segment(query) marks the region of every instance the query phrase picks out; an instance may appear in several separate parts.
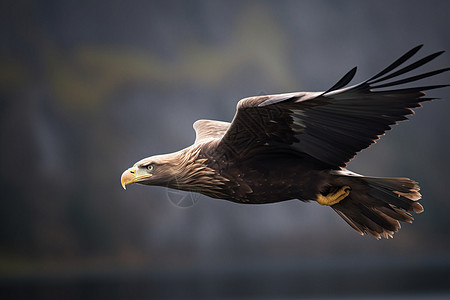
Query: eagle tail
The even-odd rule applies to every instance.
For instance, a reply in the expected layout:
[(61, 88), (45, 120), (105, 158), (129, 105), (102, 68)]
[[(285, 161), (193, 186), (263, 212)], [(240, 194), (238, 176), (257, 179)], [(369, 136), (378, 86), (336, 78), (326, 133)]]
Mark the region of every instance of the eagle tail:
[(401, 227), (399, 221), (412, 223), (413, 218), (410, 212), (421, 213), (424, 209), (417, 201), (421, 199), (420, 189), (418, 183), (408, 178), (387, 178), (354, 176), (339, 176), (346, 181), (351, 188), (350, 194), (344, 199), (338, 203), (331, 206), (336, 212), (340, 216), (354, 229), (362, 235), (367, 233), (372, 235), (378, 239), (392, 237)]

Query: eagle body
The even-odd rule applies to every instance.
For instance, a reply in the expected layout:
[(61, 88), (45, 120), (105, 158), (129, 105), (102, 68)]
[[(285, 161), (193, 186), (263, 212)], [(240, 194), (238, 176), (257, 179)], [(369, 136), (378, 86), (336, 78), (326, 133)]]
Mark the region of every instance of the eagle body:
[[(222, 178), (221, 193), (219, 197), (205, 193), (207, 196), (229, 200), (237, 203), (258, 204), (271, 203), (294, 199), (298, 199), (304, 201), (313, 200), (320, 189), (320, 186), (329, 181), (330, 176), (325, 168), (321, 168), (303, 157), (291, 154), (281, 153), (259, 154), (244, 159), (237, 157), (229, 160), (229, 156), (224, 154), (222, 159), (216, 160), (211, 152), (199, 156), (206, 158), (205, 165), (217, 172), (212, 177)], [(210, 151), (211, 145), (203, 145)]]
[(369, 233), (377, 238), (390, 237), (400, 228), (400, 222), (413, 222), (411, 212), (420, 213), (424, 210), (418, 201), (421, 197), (418, 184), (413, 180), (406, 178), (370, 177), (357, 174), (346, 169), (347, 163), (360, 151), (368, 147), (400, 121), (405, 120), (422, 102), (434, 99), (425, 97), (424, 91), (443, 87), (447, 85), (410, 86), (400, 87), (405, 84), (436, 75), (450, 70), (445, 68), (412, 76), (408, 74), (439, 56), (443, 51), (432, 54), (405, 66), (405, 62), (417, 53), (422, 46), (416, 46), (373, 77), (356, 85), (345, 87), (355, 75), (356, 68), (352, 69), (330, 88), (323, 92), (298, 92), (250, 97), (239, 100), (233, 121), (198, 120), (193, 125), (196, 135), (194, 144), (177, 152), (153, 156), (140, 160), (122, 174), (121, 181), (123, 187), (134, 182), (200, 193), (210, 197), (245, 204), (264, 204), (296, 199), (303, 201), (315, 201), (322, 205), (330, 207), (360, 234)]

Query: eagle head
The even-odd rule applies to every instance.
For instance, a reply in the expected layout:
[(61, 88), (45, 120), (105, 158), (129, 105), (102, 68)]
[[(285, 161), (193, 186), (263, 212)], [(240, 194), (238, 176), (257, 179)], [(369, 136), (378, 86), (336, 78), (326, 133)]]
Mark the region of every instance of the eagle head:
[(161, 186), (185, 190), (198, 190), (198, 185), (203, 186), (207, 185), (208, 176), (213, 175), (214, 171), (205, 165), (206, 158), (199, 158), (200, 147), (197, 144), (174, 153), (153, 156), (140, 160), (122, 174), (121, 179), (121, 184), (125, 190), (127, 184), (136, 183)]
[(181, 154), (176, 152), (176, 153), (152, 156), (141, 160), (136, 163), (130, 168), (124, 171), (121, 177), (121, 183), (123, 188), (126, 189), (126, 186), (133, 183), (137, 183), (149, 185), (169, 186), (172, 181), (176, 179), (179, 172), (177, 165)]

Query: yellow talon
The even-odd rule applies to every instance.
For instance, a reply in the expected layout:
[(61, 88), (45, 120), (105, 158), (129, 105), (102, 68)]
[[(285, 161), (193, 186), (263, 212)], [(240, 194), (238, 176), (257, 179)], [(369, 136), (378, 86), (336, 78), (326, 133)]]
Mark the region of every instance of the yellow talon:
[(351, 188), (348, 186), (342, 186), (342, 187), (333, 193), (330, 193), (324, 196), (320, 192), (317, 196), (317, 202), (322, 205), (332, 206), (333, 205), (338, 203), (347, 197), (350, 193)]

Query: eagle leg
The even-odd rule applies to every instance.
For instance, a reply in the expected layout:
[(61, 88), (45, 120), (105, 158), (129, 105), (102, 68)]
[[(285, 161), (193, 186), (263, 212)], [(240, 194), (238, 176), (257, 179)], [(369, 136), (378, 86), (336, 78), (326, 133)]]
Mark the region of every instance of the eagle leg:
[(320, 193), (317, 195), (317, 199), (316, 200), (320, 205), (324, 205), (331, 206), (338, 203), (347, 197), (350, 193), (351, 188), (348, 186), (343, 186), (333, 191), (331, 190), (326, 193), (327, 194)]

